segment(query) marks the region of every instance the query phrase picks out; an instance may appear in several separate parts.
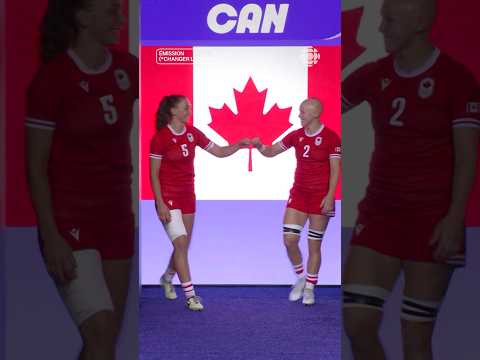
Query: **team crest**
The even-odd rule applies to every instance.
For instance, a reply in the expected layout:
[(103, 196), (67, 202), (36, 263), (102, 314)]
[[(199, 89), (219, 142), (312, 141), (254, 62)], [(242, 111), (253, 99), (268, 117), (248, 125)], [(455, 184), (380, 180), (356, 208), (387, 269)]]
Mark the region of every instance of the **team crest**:
[(130, 82), (127, 72), (122, 69), (116, 69), (114, 72), (114, 74), (116, 81), (117, 84), (121, 90), (126, 90), (130, 88)]
[(172, 142), (174, 143), (178, 143), (177, 142), (176, 138), (172, 138)]
[(424, 78), (420, 83), (418, 91), (418, 95), (423, 99), (425, 99), (431, 97), (434, 91), (435, 81), (431, 78)]
[(304, 138), (305, 137), (300, 137), (299, 140), (299, 142), (303, 142)]
[(172, 208), (173, 205), (173, 201), (171, 200), (169, 200), (168, 203)]
[(316, 137), (315, 140), (315, 145), (318, 146), (322, 143), (322, 137), (318, 136), (320, 137)]
[(188, 133), (187, 136), (188, 141), (193, 142), (194, 140), (194, 138), (192, 134), (190, 133)]

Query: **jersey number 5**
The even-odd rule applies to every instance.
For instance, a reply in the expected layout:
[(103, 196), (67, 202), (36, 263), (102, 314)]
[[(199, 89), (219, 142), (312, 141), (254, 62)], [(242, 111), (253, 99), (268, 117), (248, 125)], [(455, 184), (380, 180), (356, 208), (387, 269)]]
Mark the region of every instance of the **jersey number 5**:
[(400, 120), (399, 119), (404, 112), (405, 111), (406, 103), (406, 99), (402, 97), (398, 97), (393, 100), (392, 104), (392, 108), (393, 108), (395, 112), (394, 113), (390, 119), (389, 123), (393, 126), (400, 127), (404, 126), (404, 123)]
[(101, 103), (104, 113), (104, 119), (107, 124), (112, 125), (116, 123), (118, 119), (118, 116), (117, 111), (114, 105), (114, 100), (113, 95), (107, 95), (105, 96), (104, 96), (99, 99)]
[(188, 149), (187, 144), (182, 144), (181, 147), (183, 156), (186, 157), (188, 157), (189, 153)]

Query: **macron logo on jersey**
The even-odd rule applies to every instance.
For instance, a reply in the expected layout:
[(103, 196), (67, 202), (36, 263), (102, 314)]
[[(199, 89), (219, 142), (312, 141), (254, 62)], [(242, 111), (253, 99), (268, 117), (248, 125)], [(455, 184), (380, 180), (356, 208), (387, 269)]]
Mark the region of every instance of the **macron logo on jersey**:
[(78, 241), (79, 241), (80, 231), (80, 229), (76, 228), (72, 228), (69, 233), (70, 233), (70, 235)]
[(266, 4), (264, 10), (257, 4), (253, 3), (247, 4), (241, 8), (239, 12), (230, 4), (222, 3), (211, 8), (207, 16), (207, 22), (209, 29), (218, 34), (225, 34), (230, 32), (235, 29), (236, 33), (251, 33), (271, 33), (273, 28), (273, 33), (283, 33), (284, 31), (287, 19), (289, 4), (285, 3), (279, 5), (278, 11), (275, 4)]
[(384, 90), (390, 85), (391, 81), (391, 80), (387, 78), (383, 78), (381, 82), (382, 91)]
[(84, 91), (88, 93), (89, 91), (89, 83), (86, 81), (84, 80), (80, 82), (79, 85)]

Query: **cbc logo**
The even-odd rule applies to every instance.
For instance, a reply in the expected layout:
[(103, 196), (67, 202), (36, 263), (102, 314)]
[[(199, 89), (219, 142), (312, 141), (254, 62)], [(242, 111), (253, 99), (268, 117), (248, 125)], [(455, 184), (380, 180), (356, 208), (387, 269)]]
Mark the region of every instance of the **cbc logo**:
[(308, 67), (311, 67), (315, 65), (319, 62), (321, 56), (319, 51), (315, 48), (311, 46), (310, 47), (306, 47), (304, 51), (302, 51), (301, 56), (301, 60), (303, 64), (308, 65)]
[(313, 47), (309, 47), (307, 50), (307, 63), (309, 67), (310, 67), (317, 64), (320, 59), (320, 54), (318, 51), (318, 50)]

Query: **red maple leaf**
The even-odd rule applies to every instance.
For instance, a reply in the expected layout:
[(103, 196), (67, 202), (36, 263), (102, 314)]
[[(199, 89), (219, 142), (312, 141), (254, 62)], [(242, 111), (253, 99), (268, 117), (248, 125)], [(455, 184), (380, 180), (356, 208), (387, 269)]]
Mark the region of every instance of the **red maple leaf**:
[[(219, 109), (208, 107), (213, 121), (208, 125), (221, 136), (231, 145), (243, 138), (249, 138), (260, 137), (262, 143), (269, 145), (282, 134), (292, 126), (289, 120), (292, 107), (281, 109), (275, 103), (266, 114), (262, 114), (268, 89), (259, 92), (256, 87), (254, 81), (250, 77), (243, 91), (234, 90), (235, 101), (236, 101), (238, 114), (233, 113), (231, 109), (225, 104)], [(249, 171), (252, 171), (252, 146), (249, 149)]]
[(351, 63), (362, 54), (365, 50), (365, 48), (359, 45), (357, 41), (357, 37), (361, 19), (363, 14), (363, 7), (356, 9), (342, 12), (342, 70)]

